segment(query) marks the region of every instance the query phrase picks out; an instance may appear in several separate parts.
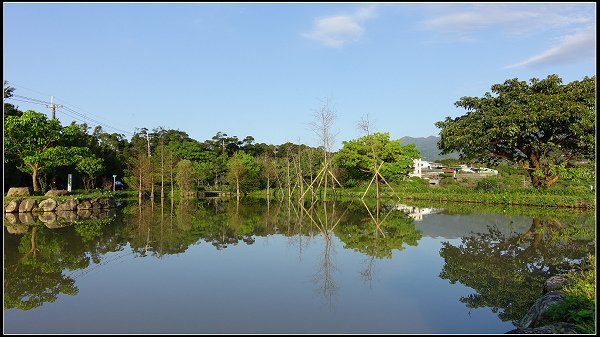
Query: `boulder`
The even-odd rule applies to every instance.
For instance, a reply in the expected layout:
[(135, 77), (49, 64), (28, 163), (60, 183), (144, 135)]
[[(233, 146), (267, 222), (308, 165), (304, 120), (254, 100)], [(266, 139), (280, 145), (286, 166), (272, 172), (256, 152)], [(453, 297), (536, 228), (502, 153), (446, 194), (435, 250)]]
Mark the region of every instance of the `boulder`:
[(19, 211), (19, 206), (22, 200), (23, 199), (14, 199), (9, 202), (9, 203), (5, 208), (5, 213), (15, 213)]
[(29, 212), (25, 212), (23, 213), (19, 213), (19, 220), (21, 224), (29, 225), (33, 225), (36, 222), (34, 216)]
[(549, 325), (533, 328), (518, 328), (507, 332), (506, 334), (580, 334), (576, 326), (572, 324), (562, 322), (558, 322)]
[(8, 191), (6, 197), (12, 197), (31, 196), (32, 194), (32, 189), (29, 187), (10, 187)]
[(77, 213), (74, 211), (57, 211), (56, 214), (59, 217), (69, 222), (71, 222), (77, 220)]
[(566, 277), (562, 275), (556, 275), (547, 279), (544, 286), (544, 291), (547, 292), (553, 291), (557, 290), (563, 286), (567, 281)]
[(517, 321), (515, 325), (519, 328), (528, 328), (536, 325), (536, 324), (551, 305), (564, 302), (564, 295), (557, 291), (552, 291), (545, 294), (536, 301), (529, 310), (528, 312), (521, 320)]
[(37, 200), (33, 199), (26, 199), (22, 201), (19, 206), (19, 213), (23, 213), (30, 212), (36, 207), (38, 203)]
[(59, 204), (56, 208), (56, 211), (75, 211), (77, 208), (78, 203), (77, 200), (73, 199), (68, 199)]
[(18, 214), (10, 213), (5, 213), (5, 223), (12, 224), (10, 225), (15, 225), (19, 224), (19, 221)]
[(95, 198), (90, 201), (92, 210), (93, 209), (98, 209), (102, 208), (102, 206), (100, 202), (100, 198)]
[(58, 204), (56, 200), (50, 198), (44, 200), (39, 203), (39, 207), (45, 212), (51, 212), (55, 210), (56, 209)]
[(9, 234), (24, 234), (28, 232), (29, 226), (25, 225), (8, 225), (6, 226), (5, 226)]
[(92, 209), (92, 205), (90, 201), (91, 200), (81, 200), (77, 206), (77, 210), (87, 210)]
[(41, 221), (46, 224), (51, 223), (55, 223), (57, 222), (57, 218), (55, 213), (53, 212), (45, 212), (38, 216), (40, 221)]
[(108, 198), (99, 198), (99, 203), (100, 203), (102, 208), (115, 208), (116, 206), (115, 202), (112, 199)]
[(45, 196), (50, 196), (54, 197), (59, 196), (64, 196), (69, 195), (69, 192), (66, 190), (56, 190), (52, 189), (45, 193)]
[(89, 209), (79, 209), (78, 208), (77, 213), (78, 218), (83, 220), (88, 219), (91, 217), (92, 213), (93, 212)]

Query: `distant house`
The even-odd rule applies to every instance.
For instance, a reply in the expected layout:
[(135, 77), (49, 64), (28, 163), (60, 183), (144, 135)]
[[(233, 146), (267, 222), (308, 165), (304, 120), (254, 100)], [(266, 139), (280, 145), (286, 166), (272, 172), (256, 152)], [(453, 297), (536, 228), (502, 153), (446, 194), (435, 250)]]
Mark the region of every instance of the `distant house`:
[(466, 165), (462, 164), (461, 164), (459, 168), (459, 172), (471, 173), (475, 173), (475, 171), (471, 168)]
[(422, 176), (422, 170), (427, 169), (427, 170), (431, 169), (431, 163), (420, 158), (415, 158), (417, 159), (413, 159), (413, 172), (408, 174), (410, 175), (408, 176), (413, 176), (421, 178)]
[(479, 167), (479, 168), (474, 169), (477, 173), (482, 174), (490, 174), (497, 175), (498, 173), (498, 171), (497, 170), (483, 167)]

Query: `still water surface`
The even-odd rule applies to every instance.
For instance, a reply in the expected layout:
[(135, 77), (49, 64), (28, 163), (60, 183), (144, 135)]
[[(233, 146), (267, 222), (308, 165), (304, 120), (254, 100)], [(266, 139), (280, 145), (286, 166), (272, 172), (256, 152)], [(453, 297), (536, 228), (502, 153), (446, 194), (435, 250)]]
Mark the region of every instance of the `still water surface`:
[(4, 226), (4, 333), (419, 333), (503, 333), (515, 328), (511, 320), (519, 319), (541, 293), (544, 279), (568, 267), (568, 263), (594, 251), (595, 219), (594, 214), (523, 209), (477, 208), (473, 206), (410, 206), (389, 202), (377, 212), (376, 206), (357, 202), (298, 206), (294, 203), (213, 199), (177, 204), (172, 207), (129, 206), (94, 220), (63, 223), (61, 228), (42, 224)]

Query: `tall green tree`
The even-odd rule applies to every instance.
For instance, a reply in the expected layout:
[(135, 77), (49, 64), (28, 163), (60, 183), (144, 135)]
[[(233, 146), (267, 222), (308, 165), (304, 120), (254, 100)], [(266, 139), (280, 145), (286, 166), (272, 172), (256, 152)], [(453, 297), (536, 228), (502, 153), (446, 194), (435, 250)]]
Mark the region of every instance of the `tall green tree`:
[(95, 180), (99, 173), (103, 171), (104, 167), (102, 158), (98, 158), (91, 156), (80, 156), (76, 163), (76, 170), (83, 175), (83, 184), (86, 191), (93, 187), (95, 183)]
[(412, 169), (413, 163), (413, 159), (419, 157), (419, 152), (414, 144), (401, 145), (401, 140), (390, 140), (390, 133), (375, 133), (353, 140), (343, 142), (343, 147), (337, 153), (334, 158), (336, 163), (347, 170), (350, 178), (360, 180), (366, 180), (372, 177), (375, 166), (384, 163), (381, 168), (380, 172), (386, 179), (395, 180), (401, 179), (406, 176)]
[(180, 189), (180, 193), (181, 197), (188, 196), (192, 190), (194, 179), (193, 165), (191, 161), (187, 159), (183, 159), (177, 163), (176, 170), (176, 180), (178, 185)]
[(81, 156), (89, 155), (89, 148), (73, 146), (67, 141), (73, 134), (78, 132), (77, 127), (72, 125), (63, 128), (57, 119), (49, 119), (43, 114), (30, 110), (25, 112), (20, 116), (8, 116), (5, 120), (5, 135), (4, 144), (7, 157), (17, 159), (19, 163), (19, 170), (31, 174), (34, 191), (40, 191), (40, 186), (37, 175), (42, 174), (55, 167), (73, 165)]
[(529, 83), (515, 79), (508, 80), (501, 84), (494, 84), (491, 88), (492, 93), (486, 92), (483, 97), (463, 97), (454, 105), (467, 109), (467, 114), (454, 118), (448, 118), (435, 124), (441, 131), (438, 146), (445, 154), (454, 151), (460, 152), (460, 158), (491, 162), (504, 160), (518, 164), (528, 172), (534, 187), (550, 187), (561, 177), (578, 175), (582, 171), (573, 165), (574, 161), (584, 159), (595, 159), (596, 77), (585, 77), (580, 81), (574, 81), (565, 85), (557, 75), (550, 75), (545, 79), (531, 79)]
[(235, 186), (237, 195), (239, 195), (243, 191), (249, 190), (258, 185), (258, 176), (261, 169), (253, 157), (242, 151), (237, 151), (229, 160), (227, 166), (228, 167), (227, 178), (230, 186)]

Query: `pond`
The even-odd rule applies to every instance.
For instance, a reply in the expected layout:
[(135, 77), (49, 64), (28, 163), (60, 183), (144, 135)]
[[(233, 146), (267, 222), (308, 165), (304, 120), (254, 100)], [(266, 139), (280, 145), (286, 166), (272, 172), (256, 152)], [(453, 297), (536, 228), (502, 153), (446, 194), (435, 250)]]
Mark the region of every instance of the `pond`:
[(172, 205), (128, 205), (107, 217), (48, 226), (43, 223), (4, 226), (4, 333), (357, 333), (425, 334), (448, 333), (492, 334), (508, 332), (541, 294), (544, 280), (552, 275), (568, 269), (570, 264), (595, 251), (595, 213), (522, 208), (499, 208), (461, 204), (410, 204), (389, 200), (379, 207), (373, 202), (322, 202), (301, 205), (293, 202), (246, 199), (202, 199)]

